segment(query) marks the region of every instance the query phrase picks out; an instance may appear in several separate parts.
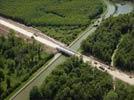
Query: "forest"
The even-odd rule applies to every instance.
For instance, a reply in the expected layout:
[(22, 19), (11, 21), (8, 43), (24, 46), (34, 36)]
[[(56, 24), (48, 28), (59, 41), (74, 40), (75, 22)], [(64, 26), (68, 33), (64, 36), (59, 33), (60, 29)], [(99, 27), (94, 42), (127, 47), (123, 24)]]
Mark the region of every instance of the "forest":
[(46, 34), (67, 44), (69, 44), (89, 25), (90, 25), (92, 19), (94, 19), (98, 17), (104, 10), (104, 5), (101, 0), (0, 0), (0, 15), (14, 20), (22, 23), (36, 28), (40, 30)]
[(119, 2), (126, 1), (134, 2), (134, 0), (110, 0), (113, 1)]
[(128, 34), (124, 35), (122, 40), (121, 43), (120, 43), (115, 56), (114, 62), (115, 66), (116, 66), (122, 69), (122, 70), (126, 70), (127, 69), (129, 71), (134, 71), (134, 30), (132, 34)]
[[(114, 64), (115, 66), (121, 69), (128, 70), (133, 70), (134, 68), (134, 51), (133, 53), (134, 47), (133, 41), (134, 35), (134, 27), (133, 29), (134, 21), (134, 13), (130, 13), (132, 14), (122, 15), (118, 16), (120, 17), (113, 17), (109, 18), (102, 22), (102, 23), (95, 32), (91, 35), (85, 40), (83, 42), (81, 46), (83, 53), (87, 53), (92, 55), (96, 57), (109, 64), (111, 63), (111, 58), (115, 50), (117, 49), (117, 56), (115, 53)], [(128, 39), (128, 37), (131, 37), (131, 39)], [(126, 44), (128, 45), (125, 45)]]
[(115, 91), (113, 88), (113, 84), (112, 77), (106, 73), (100, 71), (95, 68), (91, 67), (91, 65), (83, 62), (82, 60), (74, 57), (70, 58), (62, 64), (58, 66), (57, 67), (47, 78), (42, 84), (40, 87), (34, 86), (30, 93), (30, 100), (133, 100), (134, 96), (134, 86), (130, 86), (120, 81), (116, 80), (115, 83)]
[(44, 65), (47, 61), (53, 57), (53, 54), (49, 53), (46, 52), (44, 48), (41, 44), (35, 42), (35, 40), (32, 41), (27, 43), (26, 41), (19, 37), (16, 37), (15, 33), (13, 32), (12, 32), (7, 35), (9, 36), (0, 36), (0, 100), (2, 100), (7, 96), (30, 77), (35, 71)]

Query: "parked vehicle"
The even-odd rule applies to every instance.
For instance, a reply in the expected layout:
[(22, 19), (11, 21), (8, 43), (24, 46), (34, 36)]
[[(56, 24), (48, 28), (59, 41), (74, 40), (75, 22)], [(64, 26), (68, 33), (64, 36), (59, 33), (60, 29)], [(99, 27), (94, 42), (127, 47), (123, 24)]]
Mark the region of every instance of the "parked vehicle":
[(99, 65), (99, 69), (104, 72), (107, 70), (103, 67), (101, 66), (100, 66)]
[(97, 65), (97, 62), (96, 61), (93, 63)]
[(94, 25), (92, 26), (94, 27), (98, 27), (98, 25), (96, 24)]
[(134, 78), (131, 76), (129, 76), (129, 78)]
[(121, 5), (125, 5), (125, 2), (122, 2)]
[(33, 35), (37, 37), (39, 35), (37, 33), (33, 33), (35, 34)]

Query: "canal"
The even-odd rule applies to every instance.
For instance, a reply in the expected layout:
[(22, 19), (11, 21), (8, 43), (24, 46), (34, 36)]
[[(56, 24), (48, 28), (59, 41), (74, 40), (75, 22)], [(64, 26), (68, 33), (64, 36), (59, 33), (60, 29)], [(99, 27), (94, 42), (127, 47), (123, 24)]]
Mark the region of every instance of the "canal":
[[(28, 83), (27, 84), (24, 88), (21, 88), (21, 90), (17, 92), (14, 96), (11, 97), (12, 100), (27, 100), (29, 99), (29, 95), (30, 91), (31, 90), (33, 86), (40, 86), (42, 83), (46, 78), (52, 71), (56, 66), (64, 62), (67, 58), (68, 57), (64, 57), (66, 56), (60, 54), (56, 54), (52, 61), (51, 62), (51, 63), (46, 66), (45, 65), (43, 71), (36, 72), (39, 74), (35, 77), (33, 77), (33, 79)], [(129, 4), (122, 5), (120, 4), (116, 4), (117, 8), (117, 11), (114, 10), (116, 10), (114, 5), (110, 3), (107, 1), (104, 2), (107, 4), (107, 10), (105, 16), (102, 17), (106, 18), (107, 18), (112, 15), (115, 14), (115, 16), (120, 15), (118, 14), (123, 14), (128, 13), (132, 11), (133, 11), (133, 7)], [(76, 51), (80, 48), (81, 42), (85, 39), (96, 30), (96, 27), (93, 27), (93, 25), (90, 25), (75, 41), (69, 46), (72, 50), (76, 50)], [(101, 21), (102, 19), (103, 18), (101, 17), (96, 20), (99, 21), (97, 20)]]

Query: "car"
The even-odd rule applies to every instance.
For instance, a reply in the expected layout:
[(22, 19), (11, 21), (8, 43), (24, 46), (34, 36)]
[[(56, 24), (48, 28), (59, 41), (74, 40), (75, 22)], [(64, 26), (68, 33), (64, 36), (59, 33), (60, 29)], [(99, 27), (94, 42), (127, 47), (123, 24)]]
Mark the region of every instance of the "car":
[(94, 25), (92, 26), (94, 27), (98, 27), (98, 25), (96, 24)]
[(134, 78), (131, 76), (129, 76), (129, 78)]
[(108, 69), (111, 69), (110, 65), (109, 67), (108, 65)]
[(104, 67), (100, 66), (99, 65), (99, 69), (103, 71), (104, 73), (106, 71)]
[(125, 5), (125, 2), (124, 2), (122, 3), (121, 4), (121, 5)]
[(37, 33), (33, 33), (35, 34), (33, 35), (37, 37), (39, 35)]
[(97, 62), (94, 62), (94, 64), (97, 64)]
[(31, 39), (34, 39), (34, 36), (31, 36)]
[(116, 69), (113, 67), (111, 65), (109, 69), (112, 71), (114, 71)]

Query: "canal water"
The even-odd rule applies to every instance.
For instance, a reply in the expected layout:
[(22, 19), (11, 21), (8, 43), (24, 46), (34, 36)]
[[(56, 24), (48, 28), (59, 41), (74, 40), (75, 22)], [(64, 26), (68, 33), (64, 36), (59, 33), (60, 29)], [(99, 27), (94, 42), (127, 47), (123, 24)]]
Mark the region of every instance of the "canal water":
[(134, 11), (133, 8), (134, 4), (130, 3), (126, 3), (122, 4), (117, 3), (116, 5), (117, 9), (115, 15), (116, 16), (120, 15), (121, 14), (126, 14), (131, 12)]

